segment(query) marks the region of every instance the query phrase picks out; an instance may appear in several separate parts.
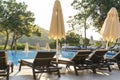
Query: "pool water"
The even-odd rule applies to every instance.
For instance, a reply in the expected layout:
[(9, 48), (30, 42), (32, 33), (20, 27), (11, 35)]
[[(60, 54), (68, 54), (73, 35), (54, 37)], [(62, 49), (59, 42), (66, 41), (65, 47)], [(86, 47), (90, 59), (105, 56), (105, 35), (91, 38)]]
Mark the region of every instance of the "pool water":
[[(15, 50), (11, 51), (6, 51), (8, 57), (8, 61), (12, 62), (15, 64), (13, 65), (18, 65), (18, 60), (23, 59), (34, 59), (37, 53), (37, 51), (36, 50), (30, 51), (24, 51), (18, 50), (14, 51)], [(57, 53), (59, 53), (59, 57), (70, 58), (71, 58), (75, 55), (73, 54), (76, 54), (77, 50), (62, 50), (64, 51), (61, 50)], [(107, 52), (106, 58), (107, 57), (109, 58), (115, 55), (115, 53), (113, 52)]]
[(18, 64), (18, 60), (23, 59), (34, 59), (36, 55), (37, 51), (26, 51), (28, 52), (24, 51), (19, 51), (21, 50), (13, 51), (15, 50), (11, 51), (6, 51), (8, 58), (9, 61), (14, 63), (14, 65), (17, 65)]
[[(61, 51), (61, 53), (62, 57), (67, 58), (72, 58), (74, 55), (74, 53), (75, 55), (77, 51), (75, 50), (64, 50), (66, 51)], [(115, 54), (115, 52), (114, 51), (110, 52), (112, 51), (108, 51), (105, 56), (107, 58), (112, 58)]]
[(106, 58), (112, 58), (116, 53), (113, 51), (108, 51), (106, 55)]
[(65, 50), (58, 52), (60, 53), (62, 57), (67, 58), (71, 58), (75, 55), (73, 54), (76, 54), (77, 50)]
[[(15, 64), (13, 65), (18, 65), (18, 61), (21, 59), (34, 59), (37, 53), (37, 51), (36, 50), (30, 51), (26, 51), (28, 52), (20, 50), (13, 51), (15, 50), (10, 51), (12, 50), (8, 51), (6, 51), (8, 59), (8, 61), (12, 62)], [(73, 57), (73, 56), (76, 52), (77, 51), (73, 51), (69, 50), (70, 51), (60, 51), (58, 52), (60, 57), (69, 58)]]

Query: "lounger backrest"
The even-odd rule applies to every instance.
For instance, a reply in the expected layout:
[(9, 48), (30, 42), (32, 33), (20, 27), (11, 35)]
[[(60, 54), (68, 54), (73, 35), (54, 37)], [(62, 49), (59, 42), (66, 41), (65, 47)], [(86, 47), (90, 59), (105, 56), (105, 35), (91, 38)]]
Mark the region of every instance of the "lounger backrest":
[(77, 51), (77, 52), (71, 60), (75, 62), (76, 64), (80, 64), (84, 63), (85, 60), (89, 55), (90, 54), (93, 52), (89, 50), (81, 50)]
[(51, 52), (48, 51), (44, 52), (37, 52), (37, 54), (34, 60), (34, 66), (49, 66), (51, 61), (55, 55), (56, 52)]
[(108, 50), (97, 50), (93, 51), (94, 52), (90, 55), (89, 56), (89, 60), (91, 60), (91, 61), (96, 63), (99, 62), (104, 59), (104, 56)]
[(120, 61), (120, 51), (116, 53), (112, 58), (112, 59), (116, 59), (116, 60)]
[(7, 65), (7, 56), (5, 52), (6, 51), (0, 51), (0, 70), (5, 69), (6, 69)]

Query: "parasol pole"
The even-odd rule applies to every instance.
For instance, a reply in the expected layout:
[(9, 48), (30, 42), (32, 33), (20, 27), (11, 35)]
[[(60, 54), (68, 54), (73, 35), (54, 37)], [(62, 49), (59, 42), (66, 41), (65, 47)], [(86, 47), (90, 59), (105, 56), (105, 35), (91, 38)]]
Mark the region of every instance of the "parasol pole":
[(56, 41), (56, 62), (58, 62), (58, 38)]
[[(57, 33), (56, 46), (56, 61), (58, 64), (58, 26), (57, 28)], [(59, 22), (58, 17), (58, 10), (57, 8), (56, 14), (57, 18), (56, 16), (57, 20), (57, 27), (58, 25), (58, 20)]]
[(106, 46), (106, 51), (108, 49), (108, 45), (109, 41), (107, 41)]

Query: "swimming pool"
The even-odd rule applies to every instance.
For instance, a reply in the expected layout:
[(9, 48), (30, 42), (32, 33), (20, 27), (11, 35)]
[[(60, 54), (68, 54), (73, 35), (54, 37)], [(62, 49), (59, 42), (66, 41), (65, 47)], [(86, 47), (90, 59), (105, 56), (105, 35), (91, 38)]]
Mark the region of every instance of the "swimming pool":
[[(17, 51), (11, 50), (13, 51), (10, 50), (8, 51), (6, 51), (8, 59), (8, 61), (13, 62), (16, 66), (18, 64), (18, 60), (23, 59), (34, 59), (37, 53), (37, 51), (35, 50), (29, 51), (15, 50)], [(62, 57), (67, 58), (71, 58), (76, 52), (77, 51), (59, 51), (59, 56)], [(42, 50), (41, 49), (41, 51), (42, 51)]]
[[(23, 59), (34, 59), (37, 53), (37, 51), (35, 50), (29, 51), (15, 50), (17, 51), (11, 50), (13, 51), (6, 51), (9, 62), (10, 61), (14, 63), (14, 65), (18, 65), (18, 60)], [(61, 57), (67, 58), (71, 58), (75, 55), (73, 54), (76, 54), (77, 50), (60, 50), (59, 53), (60, 58)], [(107, 57), (111, 57), (116, 54), (113, 52), (107, 52), (106, 58)], [(41, 51), (42, 51), (42, 50), (41, 49)]]

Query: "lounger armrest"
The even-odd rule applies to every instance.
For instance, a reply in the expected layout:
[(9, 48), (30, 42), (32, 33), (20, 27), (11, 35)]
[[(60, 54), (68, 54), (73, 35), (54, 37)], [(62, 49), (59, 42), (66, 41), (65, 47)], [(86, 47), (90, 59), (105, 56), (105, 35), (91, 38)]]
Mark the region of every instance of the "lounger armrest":
[(85, 64), (89, 65), (93, 65), (93, 64), (92, 60), (86, 59), (85, 62)]
[(51, 59), (54, 61), (56, 61), (56, 58)]
[(63, 60), (58, 60), (58, 63), (64, 62), (66, 63), (70, 62), (68, 63), (73, 63), (73, 61)]
[(25, 66), (26, 65), (30, 67), (33, 67), (33, 63), (32, 62), (34, 61), (29, 61), (32, 59), (28, 60), (21, 60), (17, 61), (21, 64), (19, 65)]
[[(75, 63), (71, 60), (66, 58), (59, 58), (57, 64), (72, 64)], [(56, 62), (56, 58), (55, 58), (52, 60)]]
[(74, 61), (68, 60), (58, 60), (58, 64), (74, 64)]
[(55, 61), (51, 61), (52, 64), (57, 64), (59, 63)]
[(22, 62), (29, 63), (33, 63), (34, 60), (32, 59), (22, 59), (18, 61), (19, 63)]
[(113, 64), (117, 61), (116, 60), (112, 58), (108, 58), (106, 59), (107, 63), (111, 64), (109, 65), (115, 65)]

